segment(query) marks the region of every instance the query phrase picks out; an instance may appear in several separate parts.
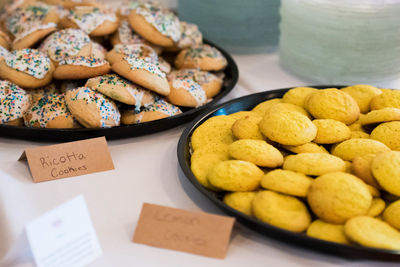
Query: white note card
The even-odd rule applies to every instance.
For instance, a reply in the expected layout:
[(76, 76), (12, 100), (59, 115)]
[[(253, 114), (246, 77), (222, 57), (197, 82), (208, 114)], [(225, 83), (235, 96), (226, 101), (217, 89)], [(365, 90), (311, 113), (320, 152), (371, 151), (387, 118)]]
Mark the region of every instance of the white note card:
[(33, 256), (38, 267), (77, 267), (86, 266), (100, 256), (102, 252), (94, 229), (89, 214), (84, 197), (81, 195), (49, 211), (27, 224), (26, 229), (27, 236), (30, 244)]

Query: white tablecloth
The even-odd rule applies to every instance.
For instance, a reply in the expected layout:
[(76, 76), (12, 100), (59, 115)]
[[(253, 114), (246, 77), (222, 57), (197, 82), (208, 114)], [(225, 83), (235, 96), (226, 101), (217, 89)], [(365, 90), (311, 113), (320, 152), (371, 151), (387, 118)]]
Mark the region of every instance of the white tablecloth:
[[(185, 126), (147, 136), (107, 142), (115, 165), (115, 170), (36, 184), (32, 182), (27, 166), (17, 160), (25, 148), (35, 146), (46, 145), (46, 143), (30, 142), (5, 138), (0, 138), (0, 266), (33, 266), (23, 231), (25, 224), (48, 210), (80, 194), (84, 194), (92, 220), (103, 250), (103, 255), (89, 266), (99, 267), (108, 266), (225, 266), (333, 266), (339, 264), (348, 266), (375, 265), (388, 266), (392, 264), (367, 261), (353, 261), (300, 248), (264, 236), (243, 227), (235, 227), (227, 257), (223, 260), (214, 259), (180, 252), (156, 248), (131, 242), (133, 234), (143, 202), (147, 202), (195, 211), (200, 210), (213, 213), (222, 214), (219, 210), (193, 187), (180, 170), (176, 156), (177, 142)], [(240, 79), (238, 84), (225, 100), (260, 91), (310, 84), (294, 77), (283, 71), (279, 65), (277, 54), (235, 56), (240, 72)], [(385, 87), (400, 88), (400, 81), (379, 85)]]

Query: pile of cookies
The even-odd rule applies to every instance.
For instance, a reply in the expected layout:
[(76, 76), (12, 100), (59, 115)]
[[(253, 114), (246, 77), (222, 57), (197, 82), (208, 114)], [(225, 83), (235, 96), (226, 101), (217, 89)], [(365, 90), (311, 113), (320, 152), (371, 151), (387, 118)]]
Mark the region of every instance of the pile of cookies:
[(10, 2), (4, 9), (0, 17), (0, 80), (0, 124), (20, 126), (50, 128), (106, 128), (123, 124), (127, 125), (161, 119), (182, 113), (181, 107), (186, 109), (199, 107), (207, 103), (220, 92), (223, 81), (223, 71), (227, 64), (227, 59), (216, 48), (203, 43), (202, 34), (195, 25), (179, 20), (175, 14), (155, 1), (137, 0), (123, 2), (121, 7), (113, 9), (102, 3), (86, 0), (20, 0)]
[(379, 248), (400, 250), (400, 90), (381, 89), (367, 85), (355, 85), (339, 89), (335, 88), (319, 89), (307, 87), (297, 87), (286, 92), (283, 97), (268, 100), (257, 105), (250, 111), (242, 111), (228, 115), (213, 116), (196, 128), (191, 137), (191, 170), (200, 183), (206, 188), (219, 192), (224, 195), (223, 201), (232, 208), (269, 224), (294, 232), (305, 233), (309, 236), (333, 242)]

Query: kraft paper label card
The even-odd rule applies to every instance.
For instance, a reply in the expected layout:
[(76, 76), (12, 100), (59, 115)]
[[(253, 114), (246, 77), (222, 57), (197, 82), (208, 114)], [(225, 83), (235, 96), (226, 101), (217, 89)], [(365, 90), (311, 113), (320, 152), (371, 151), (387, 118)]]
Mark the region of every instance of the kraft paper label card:
[(103, 136), (98, 138), (88, 139), (84, 140), (60, 144), (26, 149), (19, 160), (27, 160), (34, 182), (40, 182), (75, 176), (115, 169), (114, 167), (111, 156), (109, 152), (106, 140)]
[(78, 267), (85, 266), (99, 257), (102, 253), (96, 234), (91, 221), (84, 197), (81, 195), (47, 212), (26, 225), (26, 232), (35, 262), (37, 267)]
[(181, 251), (216, 258), (225, 258), (230, 240), (231, 233), (235, 219), (230, 217), (216, 215), (199, 212), (194, 212), (151, 204), (144, 203), (134, 235), (133, 241), (139, 243), (157, 247)]

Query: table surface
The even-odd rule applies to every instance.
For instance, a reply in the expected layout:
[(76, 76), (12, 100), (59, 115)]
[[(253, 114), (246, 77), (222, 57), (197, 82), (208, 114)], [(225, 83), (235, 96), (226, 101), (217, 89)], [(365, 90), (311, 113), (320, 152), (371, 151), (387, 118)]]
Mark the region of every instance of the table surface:
[[(43, 213), (80, 194), (84, 195), (96, 231), (104, 254), (90, 265), (98, 267), (109, 266), (212, 266), (271, 266), (329, 266), (339, 265), (354, 266), (390, 266), (395, 264), (369, 261), (353, 261), (296, 247), (259, 234), (240, 225), (235, 227), (227, 256), (224, 260), (215, 259), (133, 243), (132, 238), (142, 205), (146, 202), (195, 211), (201, 211), (222, 214), (213, 204), (196, 190), (185, 177), (179, 167), (176, 152), (178, 140), (186, 125), (177, 128), (147, 136), (107, 142), (115, 165), (115, 170), (36, 184), (32, 182), (26, 163), (16, 161), (25, 148), (49, 144), (0, 138), (0, 266), (33, 266), (32, 260), (24, 233), (25, 224)], [(287, 87), (307, 85), (311, 84), (290, 75), (280, 67), (277, 53), (270, 54), (244, 55), (233, 56), (239, 65), (240, 77), (238, 85), (223, 101), (252, 93)], [(400, 88), (400, 80), (377, 85), (383, 87)]]

